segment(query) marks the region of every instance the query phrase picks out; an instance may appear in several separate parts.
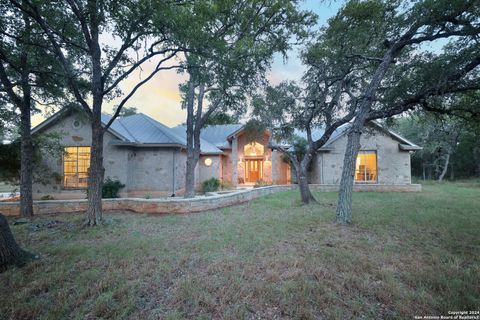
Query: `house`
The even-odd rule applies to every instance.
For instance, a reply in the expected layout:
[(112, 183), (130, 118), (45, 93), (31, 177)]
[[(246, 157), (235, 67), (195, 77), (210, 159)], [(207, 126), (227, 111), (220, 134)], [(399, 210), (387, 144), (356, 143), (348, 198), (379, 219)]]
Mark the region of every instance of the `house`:
[[(125, 185), (120, 195), (124, 197), (157, 197), (179, 195), (184, 192), (186, 160), (186, 149), (185, 128), (181, 126), (170, 128), (142, 113), (116, 119), (104, 135), (104, 157), (105, 177), (119, 180)], [(280, 153), (268, 148), (269, 132), (252, 137), (246, 132), (241, 124), (207, 126), (201, 132), (201, 155), (196, 168), (196, 185), (200, 186), (202, 182), (213, 177), (221, 180), (224, 184), (234, 186), (244, 186), (253, 185), (259, 181), (275, 184), (289, 184), (294, 180), (290, 166)], [(34, 198), (50, 195), (57, 199), (84, 198), (88, 180), (91, 136), (89, 120), (81, 112), (70, 109), (60, 111), (33, 129), (32, 134), (56, 133), (61, 135), (65, 154), (61, 157), (47, 156), (41, 159), (52, 174), (50, 181), (34, 184)], [(412, 152), (421, 148), (375, 123), (371, 123), (360, 141), (362, 147), (357, 159), (355, 178), (356, 183), (360, 185), (380, 185), (384, 188), (411, 185), (410, 157)], [(339, 185), (347, 136), (348, 124), (338, 129), (324, 147), (320, 149), (310, 168), (310, 184)], [(107, 123), (111, 117), (107, 115), (102, 115), (102, 122)], [(322, 135), (322, 130), (314, 130), (314, 136)]]

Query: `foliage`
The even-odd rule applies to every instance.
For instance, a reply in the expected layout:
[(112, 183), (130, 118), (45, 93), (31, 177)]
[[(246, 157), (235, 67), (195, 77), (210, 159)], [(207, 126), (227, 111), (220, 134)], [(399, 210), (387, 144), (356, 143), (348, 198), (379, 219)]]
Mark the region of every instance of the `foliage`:
[(126, 107), (126, 106), (122, 108), (119, 114), (119, 117), (125, 117), (135, 115), (138, 113), (138, 109), (135, 107)]
[(480, 135), (480, 128), (477, 124), (454, 117), (444, 116), (436, 116), (429, 114), (415, 113), (405, 117), (397, 118), (391, 125), (396, 130), (408, 139), (421, 146), (423, 149), (415, 152), (412, 156), (412, 174), (423, 179), (437, 179), (440, 173), (443, 169), (446, 154), (450, 156), (447, 178), (451, 179), (480, 177), (480, 142), (478, 138)]
[[(63, 154), (63, 146), (60, 144), (61, 138), (58, 134), (46, 134), (44, 135), (34, 137), (33, 142), (34, 146), (32, 162), (33, 161), (35, 168), (33, 173), (35, 182), (46, 182), (51, 176), (54, 173), (44, 165), (42, 158), (47, 155), (59, 157)], [(20, 180), (21, 148), (20, 149), (21, 141), (18, 139), (8, 143), (0, 143), (0, 181), (7, 181), (13, 184), (18, 184)]]
[(251, 119), (245, 123), (244, 128), (246, 142), (249, 143), (255, 141), (261, 141), (263, 138), (264, 133), (266, 129), (266, 127), (263, 122), (256, 120), (258, 119)]
[(102, 198), (118, 198), (118, 193), (121, 189), (125, 187), (125, 185), (123, 184), (118, 180), (111, 179), (110, 177), (107, 177), (104, 182), (103, 184), (102, 193)]
[(221, 181), (215, 178), (211, 178), (211, 179), (206, 180), (203, 182), (202, 183), (202, 188), (201, 186), (202, 192), (213, 192), (218, 191), (221, 185)]
[(200, 131), (206, 125), (209, 118), (214, 112), (241, 114), (246, 112), (248, 98), (265, 79), (266, 73), (273, 61), (273, 55), (280, 52), (285, 57), (293, 39), (300, 40), (306, 36), (306, 27), (313, 23), (314, 14), (299, 9), (299, 0), (243, 0), (239, 1), (207, 0), (194, 1), (192, 7), (186, 6), (185, 14), (190, 17), (193, 11), (194, 19), (185, 19), (184, 34), (180, 33), (178, 39), (184, 47), (190, 49), (184, 51), (185, 57), (183, 68), (190, 78), (180, 86), (182, 94), (182, 105), (187, 111), (186, 131), (187, 143), (186, 197), (192, 197), (194, 193), (194, 169), (200, 155)]
[(232, 115), (226, 112), (218, 111), (217, 112), (213, 112), (208, 118), (205, 123), (206, 126), (213, 125), (235, 124), (239, 122), (239, 117), (236, 115)]
[[(123, 107), (140, 88), (162, 70), (178, 68), (175, 64), (165, 66), (166, 62), (174, 58), (179, 50), (179, 44), (173, 42), (173, 36), (180, 25), (177, 12), (189, 3), (182, 1), (173, 1), (127, 0), (123, 1), (73, 0), (60, 5), (54, 1), (11, 0), (7, 3), (16, 12), (30, 19), (38, 29), (43, 40), (42, 45), (49, 52), (52, 59), (59, 62), (61, 66), (59, 73), (67, 85), (69, 92), (91, 121), (92, 136), (90, 162), (88, 205), (86, 213), (88, 225), (94, 226), (101, 223), (102, 213), (101, 201), (103, 178), (103, 135), (120, 113)], [(135, 82), (128, 92), (122, 92), (121, 85), (133, 73), (143, 68), (148, 63), (155, 65), (146, 76)], [(104, 102), (118, 98), (114, 114), (105, 125), (101, 120)]]
[(272, 185), (272, 184), (263, 180), (257, 180), (254, 185), (254, 188), (256, 188), (268, 186)]
[(45, 195), (41, 197), (40, 200), (54, 200), (54, 197), (50, 195)]

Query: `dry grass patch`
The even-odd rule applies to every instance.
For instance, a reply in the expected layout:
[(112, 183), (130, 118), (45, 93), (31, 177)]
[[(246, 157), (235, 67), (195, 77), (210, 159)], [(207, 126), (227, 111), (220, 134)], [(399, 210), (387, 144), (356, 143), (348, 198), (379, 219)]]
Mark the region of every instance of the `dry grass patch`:
[(466, 184), (429, 185), (420, 194), (378, 193), (356, 193), (354, 201), (354, 227), (341, 227), (332, 224), (336, 193), (318, 193), (319, 205), (300, 206), (297, 193), (287, 192), (269, 196), (244, 205), (204, 213), (156, 216), (125, 213), (107, 214), (108, 224), (90, 229), (81, 227), (82, 215), (61, 215), (53, 217), (36, 217), (34, 223), (39, 226), (50, 220), (64, 221), (49, 228), (32, 229), (27, 225), (11, 226), (21, 245), (41, 255), (42, 259), (22, 269), (11, 269), (0, 276), (0, 318), (15, 319), (103, 318), (108, 319), (323, 319), (376, 318), (387, 319), (408, 318), (423, 314), (444, 314), (449, 310), (471, 310), (480, 305), (480, 241), (478, 234), (480, 223), (480, 189)]

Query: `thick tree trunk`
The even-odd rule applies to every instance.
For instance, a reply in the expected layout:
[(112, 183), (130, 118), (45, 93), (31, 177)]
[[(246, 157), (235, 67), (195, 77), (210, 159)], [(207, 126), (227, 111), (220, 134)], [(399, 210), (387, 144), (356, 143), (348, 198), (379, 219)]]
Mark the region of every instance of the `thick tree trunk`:
[(186, 106), (187, 110), (187, 127), (186, 131), (187, 149), (187, 156), (185, 184), (185, 191), (184, 198), (193, 198), (195, 195), (195, 168), (199, 157), (196, 157), (194, 137), (194, 109), (195, 87), (191, 76), (191, 78), (188, 84), (187, 98), (187, 102)]
[(195, 152), (192, 147), (187, 147), (187, 153), (186, 174), (186, 178), (185, 193), (184, 197), (187, 198), (191, 198), (195, 197), (195, 169), (198, 161), (198, 157), (195, 154)]
[(103, 157), (103, 127), (102, 129), (100, 118), (94, 117), (92, 124), (92, 141), (91, 148), (90, 167), (88, 183), (88, 207), (86, 215), (86, 223), (91, 226), (92, 226), (102, 223), (102, 192), (104, 176)]
[(308, 179), (305, 173), (301, 173), (297, 174), (298, 183), (301, 195), (302, 203), (304, 204), (315, 203), (317, 202), (313, 195), (312, 194), (310, 188), (309, 189)]
[(33, 145), (30, 128), (31, 126), (30, 107), (26, 107), (21, 109), (21, 162), (20, 195), (20, 215), (27, 218), (33, 216), (33, 200), (32, 196), (33, 170)]
[(5, 271), (9, 266), (14, 265), (20, 267), (26, 264), (30, 260), (34, 258), (32, 254), (25, 251), (20, 248), (16, 242), (13, 236), (9, 227), (7, 219), (2, 215), (0, 213), (0, 272)]
[(344, 162), (340, 186), (335, 222), (341, 224), (347, 224), (351, 223), (352, 211), (351, 213), (355, 165), (356, 157), (360, 147), (360, 138), (363, 127), (368, 118), (376, 93), (381, 82), (393, 60), (394, 56), (400, 52), (401, 46), (392, 46), (385, 54), (380, 64), (377, 68), (369, 84), (361, 101), (354, 121), (348, 135), (348, 140), (344, 158)]
[(29, 72), (27, 66), (27, 56), (25, 52), (22, 56), (22, 64), (24, 67), (22, 71), (22, 93), (23, 95), (20, 107), (21, 119), (20, 125), (21, 143), (21, 161), (20, 184), (20, 213), (22, 217), (33, 217), (33, 201), (32, 194), (33, 172), (33, 145), (31, 133), (31, 87), (29, 81)]
[(90, 51), (92, 67), (91, 90), (93, 98), (92, 105), (91, 125), (92, 131), (92, 138), (90, 162), (90, 168), (88, 182), (88, 208), (86, 214), (87, 219), (86, 223), (91, 226), (94, 226), (102, 223), (102, 191), (104, 178), (103, 155), (103, 150), (104, 128), (101, 120), (102, 116), (102, 109), (104, 94), (104, 83), (101, 64), (101, 51), (99, 41), (99, 18), (98, 14), (99, 10), (97, 1), (88, 1), (92, 16), (90, 17), (91, 37)]
[(356, 156), (358, 153), (360, 146), (360, 140), (361, 132), (359, 128), (353, 129), (348, 133), (348, 139), (345, 154), (338, 201), (338, 205), (337, 205), (335, 222), (341, 224), (350, 224), (352, 219), (352, 197), (354, 180)]
[(446, 156), (444, 166), (440, 175), (438, 179), (438, 182), (443, 182), (443, 180), (448, 170), (449, 163), (450, 159), (450, 155), (449, 152)]
[(316, 203), (317, 202), (310, 190), (308, 182), (308, 175), (307, 170), (309, 161), (304, 159), (303, 161), (299, 163), (296, 161), (291, 161), (294, 167), (295, 173), (301, 196), (302, 204)]

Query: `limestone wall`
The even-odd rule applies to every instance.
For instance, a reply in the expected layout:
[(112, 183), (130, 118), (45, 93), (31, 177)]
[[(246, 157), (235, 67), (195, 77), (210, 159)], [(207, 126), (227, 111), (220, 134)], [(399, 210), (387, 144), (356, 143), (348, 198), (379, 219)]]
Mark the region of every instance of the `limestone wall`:
[[(399, 142), (383, 132), (373, 129), (373, 132), (361, 134), (361, 150), (376, 151), (377, 155), (378, 184), (393, 185), (403, 185), (411, 183), (411, 177), (410, 156), (409, 152), (399, 150), (398, 146)], [(321, 152), (314, 158), (312, 166), (310, 183), (321, 184), (339, 184), (341, 177), (343, 167), (343, 163), (347, 140), (347, 136), (345, 135), (332, 143), (334, 150), (327, 152)]]
[[(262, 196), (278, 192), (296, 189), (297, 185), (278, 185), (244, 190), (239, 190), (229, 193), (191, 199), (177, 198), (153, 199), (128, 198), (110, 199), (105, 199), (102, 201), (103, 209), (109, 211), (127, 210), (139, 213), (188, 213), (205, 211), (230, 206), (247, 202)], [(80, 212), (87, 210), (87, 200), (83, 199), (81, 200), (66, 200), (34, 201), (34, 212), (36, 215), (61, 213)], [(354, 185), (354, 191), (381, 192), (417, 192), (421, 191), (421, 185), (416, 184), (404, 185), (380, 185)], [(0, 213), (7, 216), (18, 216), (20, 211), (19, 208), (19, 202), (0, 202)], [(311, 185), (312, 191), (324, 191), (328, 192), (338, 190), (338, 185)]]

